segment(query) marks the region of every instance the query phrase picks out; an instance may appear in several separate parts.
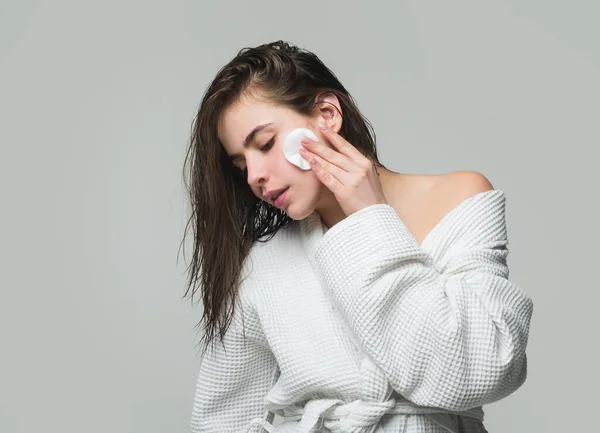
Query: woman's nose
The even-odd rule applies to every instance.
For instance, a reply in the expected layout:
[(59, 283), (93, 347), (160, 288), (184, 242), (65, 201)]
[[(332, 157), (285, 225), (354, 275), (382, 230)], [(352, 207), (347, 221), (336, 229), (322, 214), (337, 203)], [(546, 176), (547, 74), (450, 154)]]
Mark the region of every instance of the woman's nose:
[(259, 186), (265, 183), (268, 179), (268, 174), (266, 161), (253, 161), (247, 161), (247, 170), (248, 178), (247, 180), (250, 185), (254, 185)]

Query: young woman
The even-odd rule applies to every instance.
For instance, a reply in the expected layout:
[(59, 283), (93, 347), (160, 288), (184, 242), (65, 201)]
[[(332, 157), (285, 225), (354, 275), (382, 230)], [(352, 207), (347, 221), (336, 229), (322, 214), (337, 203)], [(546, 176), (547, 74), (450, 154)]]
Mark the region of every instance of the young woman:
[[(527, 373), (526, 349), (533, 306), (529, 295), (508, 279), (504, 192), (495, 190), (483, 174), (466, 171), (434, 176), (394, 173), (379, 162), (372, 128), (340, 81), (314, 54), (280, 41), (240, 51), (218, 74), (205, 93), (195, 123), (186, 162), (194, 235), (194, 251), (187, 294), (200, 292), (203, 303), (204, 345), (191, 422), (191, 432), (485, 432), (482, 406), (504, 398), (523, 385)], [(315, 134), (295, 154), (286, 142), (299, 127)]]

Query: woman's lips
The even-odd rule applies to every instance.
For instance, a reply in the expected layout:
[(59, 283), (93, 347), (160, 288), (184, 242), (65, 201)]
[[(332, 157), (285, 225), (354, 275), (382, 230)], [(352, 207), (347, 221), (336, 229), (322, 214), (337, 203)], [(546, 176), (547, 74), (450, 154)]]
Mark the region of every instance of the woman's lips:
[(284, 190), (285, 191), (281, 193), (273, 203), (275, 207), (281, 208), (284, 203), (286, 199), (289, 188), (288, 186), (288, 188)]

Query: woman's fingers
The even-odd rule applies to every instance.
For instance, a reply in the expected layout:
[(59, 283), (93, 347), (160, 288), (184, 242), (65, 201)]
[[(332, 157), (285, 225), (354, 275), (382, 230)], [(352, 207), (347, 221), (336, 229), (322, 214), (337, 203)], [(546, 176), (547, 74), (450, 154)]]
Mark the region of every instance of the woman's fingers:
[(301, 155), (310, 163), (312, 170), (320, 181), (329, 189), (333, 192), (336, 197), (342, 194), (347, 187), (345, 182), (348, 182), (351, 174), (343, 170), (337, 166), (328, 162), (316, 154), (304, 149), (300, 148)]
[(350, 159), (336, 150), (328, 147), (322, 143), (313, 140), (307, 137), (304, 137), (301, 142), (301, 150), (302, 146), (310, 152), (319, 156), (329, 163), (338, 167), (342, 170), (349, 172), (352, 171), (356, 171), (359, 167)]
[(322, 125), (319, 125), (320, 131), (327, 139), (340, 153), (348, 158), (355, 163), (357, 167), (363, 168), (371, 166), (371, 162), (356, 148), (339, 134), (330, 128), (323, 129)]

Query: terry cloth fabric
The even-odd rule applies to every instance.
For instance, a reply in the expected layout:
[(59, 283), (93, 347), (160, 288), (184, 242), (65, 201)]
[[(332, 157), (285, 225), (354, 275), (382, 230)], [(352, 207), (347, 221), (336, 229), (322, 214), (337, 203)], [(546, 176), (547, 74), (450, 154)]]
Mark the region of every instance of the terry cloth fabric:
[[(377, 204), (361, 209), (327, 230), (316, 213), (281, 230), (269, 241), (255, 243), (244, 265), (245, 276), (234, 318), (222, 344), (218, 343), (201, 360), (190, 428), (191, 432), (364, 433), (403, 432), (412, 433), (485, 432), (482, 406), (507, 397), (524, 383), (527, 373), (526, 348), (534, 303), (522, 288), (509, 280), (504, 192), (492, 189), (469, 197), (445, 215), (419, 246), (391, 205)], [(273, 424), (274, 413), (283, 419), (277, 426)]]

